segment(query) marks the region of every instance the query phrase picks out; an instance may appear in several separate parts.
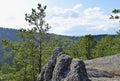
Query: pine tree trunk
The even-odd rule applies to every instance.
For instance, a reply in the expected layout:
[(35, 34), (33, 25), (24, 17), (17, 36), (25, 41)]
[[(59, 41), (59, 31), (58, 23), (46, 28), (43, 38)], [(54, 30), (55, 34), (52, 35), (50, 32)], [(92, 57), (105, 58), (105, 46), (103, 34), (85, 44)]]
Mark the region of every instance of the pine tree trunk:
[(39, 74), (41, 72), (42, 62), (42, 43), (40, 38), (39, 45), (39, 59), (38, 57), (39, 65), (38, 63), (39, 67), (38, 65), (39, 70)]

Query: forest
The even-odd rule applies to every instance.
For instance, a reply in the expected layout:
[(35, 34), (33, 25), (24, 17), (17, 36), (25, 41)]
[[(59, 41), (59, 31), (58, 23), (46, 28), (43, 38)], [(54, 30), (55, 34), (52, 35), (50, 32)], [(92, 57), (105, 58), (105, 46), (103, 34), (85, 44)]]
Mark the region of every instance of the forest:
[[(30, 14), (25, 14), (25, 20), (33, 27), (30, 29), (22, 29), (18, 30), (12, 29), (0, 28), (0, 81), (36, 81), (38, 75), (41, 71), (42, 67), (46, 64), (50, 57), (52, 52), (56, 47), (60, 47), (63, 48), (64, 52), (74, 58), (78, 58), (82, 60), (88, 60), (96, 58), (101, 57), (112, 55), (119, 53), (120, 53), (120, 31), (117, 32), (116, 35), (93, 35), (89, 34), (84, 36), (79, 37), (71, 36), (66, 36), (51, 34), (48, 33), (49, 29), (51, 28), (49, 24), (45, 22), (44, 17), (45, 19), (46, 13), (45, 14), (46, 6), (42, 6), (41, 4), (38, 4), (38, 12), (34, 9), (32, 9), (32, 13)], [(115, 19), (117, 19), (120, 17), (116, 16), (115, 15)], [(119, 13), (117, 9), (115, 12), (115, 13)], [(111, 19), (114, 18), (112, 15)]]

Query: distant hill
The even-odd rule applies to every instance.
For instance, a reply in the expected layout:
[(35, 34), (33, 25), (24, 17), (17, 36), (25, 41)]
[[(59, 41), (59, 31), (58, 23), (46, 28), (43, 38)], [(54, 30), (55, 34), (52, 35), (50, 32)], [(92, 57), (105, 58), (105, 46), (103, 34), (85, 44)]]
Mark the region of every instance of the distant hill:
[[(0, 40), (3, 39), (7, 39), (13, 41), (18, 41), (19, 39), (17, 36), (17, 35), (19, 32), (19, 30), (14, 29), (4, 28), (0, 27)], [(59, 35), (53, 34), (49, 34), (51, 38), (52, 37), (58, 36), (60, 38), (67, 38), (74, 41), (77, 40), (83, 36), (73, 36)], [(103, 38), (109, 34), (102, 34), (100, 35), (93, 35), (96, 41), (99, 41)], [(114, 36), (116, 35), (111, 35)]]
[(13, 41), (18, 41), (20, 39), (16, 36), (19, 32), (19, 31), (15, 29), (2, 28), (0, 26), (0, 39), (7, 39)]
[[(4, 39), (10, 40), (16, 42), (20, 41), (19, 40), (19, 37), (18, 39), (17, 35), (19, 32), (19, 30), (13, 29), (4, 28), (0, 27), (0, 65), (1, 67), (1, 65), (5, 59), (4, 55), (5, 57), (2, 47), (2, 41), (1, 40)], [(75, 36), (71, 36), (59, 35), (53, 34), (49, 34), (50, 36), (49, 35), (50, 39), (48, 39), (49, 41), (52, 37), (53, 39), (56, 35), (59, 39), (63, 39), (66, 38), (70, 40), (68, 41), (76, 41), (80, 39), (82, 37)], [(108, 35), (106, 34), (102, 35), (94, 35), (95, 40), (98, 41), (99, 41), (106, 36)], [(116, 35), (111, 35), (114, 36)]]
[(2, 28), (0, 26), (0, 67), (5, 60), (7, 58), (5, 56), (7, 55), (5, 55), (3, 50), (2, 47), (2, 40), (5, 39), (13, 41), (17, 41), (16, 42), (20, 39), (16, 36), (19, 32), (19, 31), (14, 29)]
[[(106, 36), (110, 34), (102, 34), (100, 35), (94, 35), (95, 40), (98, 41), (99, 41)], [(117, 35), (110, 35), (114, 37)]]

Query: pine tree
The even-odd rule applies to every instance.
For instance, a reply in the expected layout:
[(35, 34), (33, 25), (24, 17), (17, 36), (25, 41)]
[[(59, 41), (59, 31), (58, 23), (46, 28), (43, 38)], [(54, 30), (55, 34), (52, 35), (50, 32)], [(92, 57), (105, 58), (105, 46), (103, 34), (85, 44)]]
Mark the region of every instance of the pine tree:
[(30, 14), (25, 14), (25, 20), (28, 21), (29, 24), (33, 26), (32, 29), (32, 31), (35, 33), (34, 38), (35, 42), (36, 40), (36, 45), (38, 45), (38, 49), (39, 51), (38, 52), (39, 56), (38, 54), (39, 59), (38, 57), (38, 62), (39, 74), (41, 72), (42, 64), (42, 54), (43, 56), (42, 52), (43, 48), (43, 44), (42, 44), (44, 40), (45, 36), (46, 33), (47, 35), (47, 31), (50, 29), (50, 25), (49, 27), (48, 23), (45, 22), (45, 18), (46, 14), (45, 15), (46, 6), (43, 6), (42, 8), (41, 4), (38, 4), (37, 10), (33, 9), (32, 8), (32, 13)]
[(95, 56), (94, 55), (93, 49), (95, 48), (96, 44), (97, 43), (92, 35), (86, 35), (78, 41), (78, 46), (79, 52), (78, 50), (79, 53), (79, 57), (80, 55), (82, 59), (91, 59)]
[(96, 56), (101, 57), (111, 55), (113, 54), (113, 48), (112, 48), (114, 45), (113, 37), (109, 35), (105, 37), (97, 44), (96, 49)]

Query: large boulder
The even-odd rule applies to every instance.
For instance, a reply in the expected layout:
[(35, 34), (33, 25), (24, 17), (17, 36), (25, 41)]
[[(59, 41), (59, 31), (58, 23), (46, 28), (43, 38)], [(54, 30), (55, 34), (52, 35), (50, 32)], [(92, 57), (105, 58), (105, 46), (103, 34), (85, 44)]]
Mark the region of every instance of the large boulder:
[(84, 62), (78, 59), (73, 59), (69, 56), (65, 54), (64, 53), (62, 49), (60, 48), (56, 48), (53, 52), (53, 53), (50, 59), (46, 65), (45, 65), (43, 70), (41, 72), (39, 76), (37, 81), (90, 81), (88, 78)]

